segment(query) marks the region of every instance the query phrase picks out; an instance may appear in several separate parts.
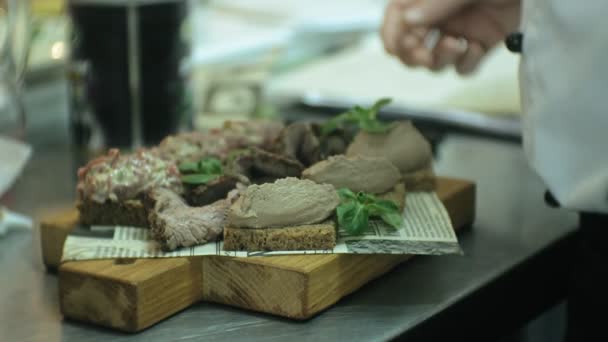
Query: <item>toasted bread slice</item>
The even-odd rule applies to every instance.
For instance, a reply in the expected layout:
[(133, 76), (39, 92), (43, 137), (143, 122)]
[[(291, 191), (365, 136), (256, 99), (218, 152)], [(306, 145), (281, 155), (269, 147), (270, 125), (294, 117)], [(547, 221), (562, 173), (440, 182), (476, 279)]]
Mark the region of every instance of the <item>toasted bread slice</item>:
[(87, 225), (116, 225), (142, 227), (148, 227), (147, 211), (142, 201), (137, 199), (118, 202), (108, 201), (101, 203), (88, 200), (78, 202), (77, 205), (80, 215), (80, 223)]
[(224, 250), (235, 251), (276, 251), (299, 250), (322, 250), (335, 248), (336, 242), (336, 223), (332, 220), (317, 224), (274, 228), (238, 228), (228, 227), (224, 228)]

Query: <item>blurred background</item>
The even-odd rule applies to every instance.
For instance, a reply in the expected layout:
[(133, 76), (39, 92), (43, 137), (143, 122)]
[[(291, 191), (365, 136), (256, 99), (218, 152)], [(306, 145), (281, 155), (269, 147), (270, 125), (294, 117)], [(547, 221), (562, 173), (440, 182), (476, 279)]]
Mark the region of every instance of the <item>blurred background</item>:
[[(191, 111), (193, 128), (202, 128), (219, 125), (224, 119), (258, 116), (289, 115), (297, 117), (299, 108), (329, 107), (338, 109), (355, 104), (368, 104), (380, 97), (390, 96), (394, 100), (389, 112), (423, 119), (428, 119), (507, 136), (518, 136), (518, 122), (519, 104), (517, 78), (517, 57), (502, 47), (496, 50), (474, 76), (462, 79), (451, 70), (435, 73), (420, 69), (408, 69), (384, 53), (377, 34), (386, 0), (289, 1), (269, 0), (248, 1), (236, 0), (192, 0), (180, 32), (190, 47), (181, 60), (180, 70), (187, 76), (187, 108)], [(32, 0), (31, 5), (31, 46), (26, 77), (28, 87), (56, 81), (67, 76), (66, 68), (73, 74), (76, 66), (69, 64), (70, 51), (74, 50), (75, 41), (70, 41), (70, 32), (74, 30), (66, 0)], [(158, 23), (144, 29), (152, 33), (146, 38), (152, 39), (170, 28)], [(92, 30), (107, 31), (102, 20), (89, 24)], [(108, 1), (99, 1), (100, 7), (107, 7)]]

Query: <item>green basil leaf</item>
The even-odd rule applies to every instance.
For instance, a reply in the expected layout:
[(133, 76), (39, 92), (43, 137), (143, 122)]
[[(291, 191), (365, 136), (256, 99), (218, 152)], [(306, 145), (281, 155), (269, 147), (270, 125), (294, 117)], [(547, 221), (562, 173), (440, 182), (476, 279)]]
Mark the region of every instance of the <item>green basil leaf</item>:
[(383, 213), (387, 211), (386, 208), (381, 207), (374, 203), (368, 205), (368, 208), (370, 216), (379, 216)]
[(392, 129), (396, 125), (393, 123), (386, 123), (379, 121), (375, 119), (367, 119), (359, 121), (359, 126), (363, 131), (374, 134), (382, 134), (386, 133)]
[(353, 214), (356, 209), (357, 203), (355, 202), (349, 202), (341, 204), (336, 208), (336, 212), (339, 226), (343, 228), (348, 231), (347, 225), (349, 227), (352, 223)]
[(345, 123), (350, 122), (355, 123), (359, 121), (356, 115), (353, 110), (349, 110), (349, 111), (342, 113), (327, 121), (321, 126), (321, 136), (327, 136), (337, 129), (341, 127)]
[(360, 203), (364, 204), (368, 204), (376, 202), (378, 200), (374, 195), (361, 192), (357, 193), (357, 199)]
[(222, 165), (220, 160), (216, 158), (212, 157), (211, 157), (203, 159), (199, 163), (199, 172), (205, 174), (218, 174), (218, 175), (222, 173)]
[(196, 162), (183, 162), (178, 165), (178, 168), (181, 173), (194, 172), (198, 172), (198, 163)]
[(342, 188), (338, 190), (338, 193), (342, 201), (356, 201), (357, 199), (357, 197), (355, 193), (353, 193), (350, 189), (344, 188)]
[(381, 108), (389, 104), (392, 100), (391, 98), (382, 98), (377, 101), (374, 104), (370, 109), (370, 118), (375, 119), (377, 115)]
[(362, 205), (358, 205), (356, 209), (353, 219), (351, 232), (358, 235), (364, 233), (368, 229), (369, 225), (369, 215), (367, 207)]
[(196, 185), (201, 184), (206, 184), (220, 177), (220, 175), (216, 174), (191, 174), (187, 175), (182, 175), (181, 179), (183, 183)]
[(351, 110), (352, 114), (352, 119), (358, 122), (369, 119), (370, 114), (369, 110), (359, 106), (356, 106)]
[(388, 212), (392, 211), (397, 213), (401, 211), (400, 210), (398, 206), (395, 202), (388, 200), (378, 200), (372, 205), (380, 211), (378, 212)]
[(359, 203), (355, 202), (347, 202), (349, 203), (342, 204), (337, 207), (337, 211), (338, 221), (339, 225), (347, 232), (354, 235), (359, 235), (366, 231), (368, 227), (369, 220), (369, 216), (368, 209), (363, 205)]
[(379, 200), (376, 202), (368, 205), (369, 212), (370, 216), (376, 216), (381, 218), (385, 222), (396, 229), (400, 228), (403, 222), (403, 218), (399, 208), (395, 202), (388, 200)]
[(343, 118), (339, 116), (331, 119), (324, 123), (321, 127), (321, 135), (323, 136), (327, 136), (336, 130), (342, 122)]
[(390, 98), (382, 98), (374, 103), (371, 108), (366, 108), (356, 105), (348, 111), (341, 114), (325, 122), (321, 127), (321, 135), (326, 136), (330, 134), (341, 126), (346, 123), (354, 123), (361, 129), (367, 132), (374, 133), (386, 133), (394, 126), (380, 122), (376, 118), (377, 114), (381, 108), (392, 102)]
[(391, 212), (386, 212), (381, 214), (380, 217), (382, 220), (391, 226), (396, 229), (398, 229), (402, 226), (403, 222), (403, 218), (402, 214), (398, 212), (390, 211)]

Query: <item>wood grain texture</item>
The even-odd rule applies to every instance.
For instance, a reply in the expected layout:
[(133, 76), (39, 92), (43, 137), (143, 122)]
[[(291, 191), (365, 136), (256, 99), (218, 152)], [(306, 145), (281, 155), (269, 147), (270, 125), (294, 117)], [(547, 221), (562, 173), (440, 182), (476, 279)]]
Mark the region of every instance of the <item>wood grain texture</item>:
[(296, 268), (270, 266), (263, 263), (255, 263), (243, 262), (244, 259), (219, 257), (205, 257), (203, 261), (203, 300), (230, 305), (246, 309), (270, 313), (281, 316), (292, 318), (301, 318), (306, 313), (308, 304), (307, 291), (307, 274)]
[(67, 210), (58, 212), (47, 217), (42, 217), (40, 225), (40, 238), (43, 262), (48, 268), (54, 269), (58, 267), (60, 263), (64, 243), (69, 233), (77, 223), (79, 218), (79, 213), (74, 207)]
[[(306, 319), (329, 307), (345, 296), (355, 291), (368, 282), (387, 272), (411, 257), (400, 255), (301, 255), (252, 258), (236, 258), (212, 256), (168, 259), (125, 259), (66, 262), (59, 269), (61, 310), (66, 317), (132, 332), (141, 330), (200, 300), (205, 300), (296, 319)], [(455, 228), (461, 228), (473, 222), (475, 205), (475, 187), (471, 182), (439, 178), (438, 183), (438, 195), (445, 205)], [(71, 210), (60, 220), (43, 223), (44, 231), (42, 241), (44, 259), (47, 264), (57, 262), (65, 237), (77, 218)]]
[(200, 258), (173, 258), (169, 259), (125, 259), (84, 261), (64, 263), (59, 269), (59, 282), (61, 311), (66, 317), (131, 332), (139, 331), (199, 301), (202, 293), (201, 262)]

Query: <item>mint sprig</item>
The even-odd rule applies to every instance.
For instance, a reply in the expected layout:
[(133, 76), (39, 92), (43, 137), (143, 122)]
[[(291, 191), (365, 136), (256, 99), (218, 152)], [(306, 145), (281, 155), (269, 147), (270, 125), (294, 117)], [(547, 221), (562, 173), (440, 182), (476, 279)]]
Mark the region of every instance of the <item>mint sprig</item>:
[(208, 157), (196, 162), (185, 162), (178, 165), (178, 168), (182, 175), (181, 179), (183, 183), (195, 185), (206, 184), (218, 178), (223, 175), (223, 170), (221, 161), (214, 157)]
[(379, 199), (373, 195), (361, 192), (355, 193), (348, 189), (342, 188), (337, 191), (341, 199), (341, 203), (336, 209), (338, 220), (338, 224), (348, 233), (352, 235), (361, 235), (367, 230), (370, 218), (380, 218), (390, 226), (397, 229), (403, 224), (403, 219), (399, 207), (392, 201)]
[(376, 102), (371, 107), (367, 108), (359, 106), (354, 106), (352, 109), (333, 118), (324, 123), (321, 127), (321, 136), (327, 136), (339, 128), (348, 123), (357, 125), (360, 129), (369, 133), (379, 134), (389, 132), (394, 126), (394, 124), (381, 122), (377, 119), (377, 115), (381, 108), (387, 105), (391, 102), (391, 98), (382, 98)]

